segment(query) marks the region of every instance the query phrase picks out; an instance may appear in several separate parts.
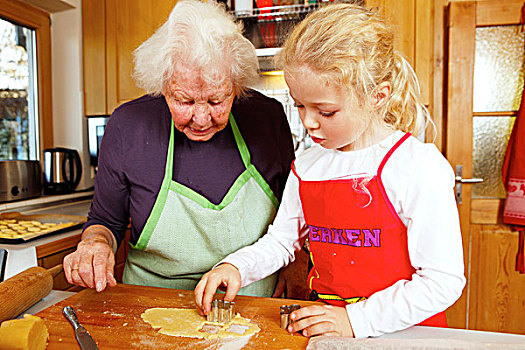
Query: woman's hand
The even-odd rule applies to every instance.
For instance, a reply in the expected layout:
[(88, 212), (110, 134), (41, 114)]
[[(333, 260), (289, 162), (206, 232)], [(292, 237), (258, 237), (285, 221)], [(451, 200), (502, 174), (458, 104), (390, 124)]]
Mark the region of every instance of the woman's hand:
[(101, 226), (97, 225), (99, 229), (95, 228), (89, 231), (92, 226), (85, 231), (76, 251), (66, 256), (63, 263), (64, 270), (67, 281), (72, 284), (94, 289), (98, 292), (103, 291), (107, 285), (115, 287), (117, 283), (113, 275), (115, 260), (112, 247), (108, 241), (109, 237), (99, 231)]
[(313, 306), (305, 307), (291, 313), (290, 317), (293, 322), (288, 327), (289, 333), (302, 332), (303, 336), (308, 337), (321, 335), (330, 336), (340, 336), (353, 337), (354, 335), (345, 307), (338, 307), (330, 305), (317, 305)]
[(228, 263), (224, 263), (216, 267), (205, 274), (203, 276), (195, 288), (194, 293), (195, 299), (195, 303), (201, 315), (207, 315), (211, 309), (211, 303), (216, 292), (217, 288), (221, 287), (221, 289), (226, 288), (224, 299), (226, 301), (233, 301), (241, 286), (241, 278), (239, 270), (234, 266)]

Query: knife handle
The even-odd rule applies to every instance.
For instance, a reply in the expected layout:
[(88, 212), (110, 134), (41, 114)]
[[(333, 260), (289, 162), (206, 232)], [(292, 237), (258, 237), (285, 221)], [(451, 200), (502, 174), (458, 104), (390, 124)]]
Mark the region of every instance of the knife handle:
[(76, 314), (74, 310), (71, 306), (67, 306), (63, 308), (63, 312), (64, 316), (68, 319), (71, 324), (73, 325), (74, 329), (76, 329), (80, 327), (80, 324), (77, 318)]

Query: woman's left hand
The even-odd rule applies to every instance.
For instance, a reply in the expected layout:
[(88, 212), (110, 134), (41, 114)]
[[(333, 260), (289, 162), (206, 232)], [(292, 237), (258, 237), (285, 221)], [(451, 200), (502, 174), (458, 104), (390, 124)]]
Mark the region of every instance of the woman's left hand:
[(302, 332), (303, 336), (308, 337), (321, 335), (330, 336), (340, 336), (353, 337), (354, 333), (345, 308), (328, 305), (316, 305), (298, 309), (289, 315), (293, 322), (288, 328), (289, 333)]

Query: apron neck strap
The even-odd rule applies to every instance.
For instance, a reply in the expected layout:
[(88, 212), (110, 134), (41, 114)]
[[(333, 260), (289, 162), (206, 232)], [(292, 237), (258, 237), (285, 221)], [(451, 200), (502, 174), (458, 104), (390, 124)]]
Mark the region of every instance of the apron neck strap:
[(250, 167), (251, 162), (251, 158), (250, 153), (244, 140), (240, 132), (232, 113), (230, 111), (229, 120), (230, 124), (234, 135), (237, 146), (241, 155), (242, 161), (246, 168)]
[(401, 139), (397, 141), (395, 145), (389, 150), (383, 159), (379, 167), (377, 173), (377, 175), (380, 179), (384, 167), (386, 163), (392, 154), (405, 140), (411, 136), (411, 133), (407, 132)]
[(164, 179), (172, 179), (173, 169), (173, 163), (174, 141), (174, 124), (173, 120), (170, 115), (171, 125), (170, 134), (170, 138), (168, 146), (168, 151), (165, 168), (165, 174)]
[[(250, 153), (236, 123), (232, 113), (230, 112), (229, 116), (229, 120), (234, 136), (235, 140), (243, 162), (246, 169), (251, 165), (251, 158)], [(173, 172), (173, 163), (174, 141), (174, 124), (172, 119), (171, 123), (170, 140), (168, 148), (167, 160), (165, 170), (165, 178), (168, 177), (171, 179)]]

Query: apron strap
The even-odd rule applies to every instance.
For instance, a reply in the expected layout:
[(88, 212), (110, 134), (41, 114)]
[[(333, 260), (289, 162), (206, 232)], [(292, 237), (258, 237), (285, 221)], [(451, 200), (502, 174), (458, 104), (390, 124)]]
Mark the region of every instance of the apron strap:
[(291, 169), (293, 173), (298, 179), (300, 182), (301, 180), (301, 179), (297, 173), (295, 167), (295, 158), (292, 162), (291, 167)]
[(381, 178), (382, 171), (386, 163), (395, 150), (409, 137), (411, 136), (411, 133), (407, 132), (401, 139), (396, 142), (396, 143), (387, 153), (380, 164), (377, 173), (378, 178)]
[(246, 144), (240, 132), (232, 113), (230, 111), (229, 120), (235, 139), (237, 146), (241, 155), (242, 160), (245, 167), (246, 168), (250, 167), (251, 161), (251, 156)]

